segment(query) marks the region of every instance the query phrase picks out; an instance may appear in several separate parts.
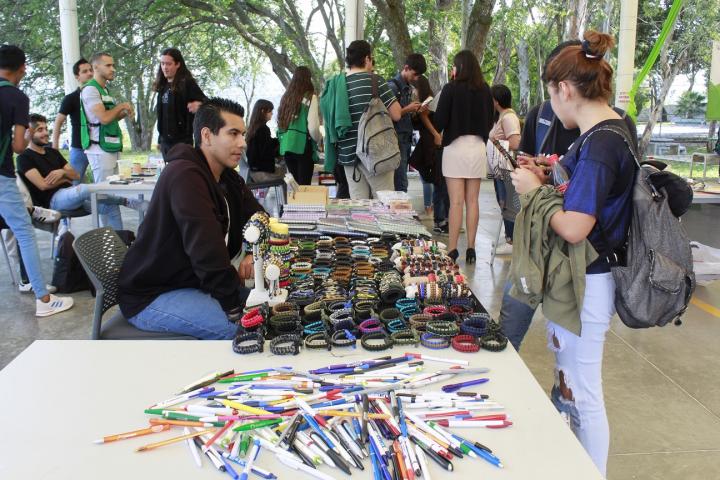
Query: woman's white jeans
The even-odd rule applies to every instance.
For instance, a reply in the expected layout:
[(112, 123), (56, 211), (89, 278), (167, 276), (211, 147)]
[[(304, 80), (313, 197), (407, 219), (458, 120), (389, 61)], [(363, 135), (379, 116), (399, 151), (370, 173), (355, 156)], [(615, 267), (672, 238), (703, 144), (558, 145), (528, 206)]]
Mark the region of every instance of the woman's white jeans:
[(573, 431), (601, 473), (605, 476), (609, 445), (609, 427), (604, 402), (602, 384), (602, 364), (605, 339), (611, 318), (615, 314), (614, 303), (614, 294), (615, 284), (611, 273), (587, 275), (584, 300), (581, 316), (581, 336), (577, 336), (559, 325), (549, 320), (547, 326), (548, 346), (556, 355), (555, 383), (550, 397), (557, 409), (567, 417)]

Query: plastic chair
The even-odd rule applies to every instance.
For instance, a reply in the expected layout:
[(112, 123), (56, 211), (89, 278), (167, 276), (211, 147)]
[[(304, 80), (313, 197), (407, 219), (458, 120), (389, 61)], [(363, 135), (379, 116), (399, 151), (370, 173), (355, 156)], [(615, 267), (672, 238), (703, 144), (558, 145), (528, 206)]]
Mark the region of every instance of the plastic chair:
[(88, 211), (83, 207), (73, 210), (61, 210), (61, 219), (53, 223), (44, 223), (33, 219), (32, 222), (34, 228), (48, 232), (52, 235), (51, 241), (50, 258), (53, 259), (55, 255), (55, 249), (58, 237), (60, 222), (67, 219), (76, 218), (90, 215), (91, 212)]
[(180, 339), (186, 340), (195, 338), (190, 336), (169, 332), (151, 332), (138, 329), (128, 322), (119, 311), (103, 325), (103, 315), (112, 307), (118, 304), (118, 275), (127, 251), (127, 246), (111, 228), (105, 227), (89, 231), (77, 237), (73, 243), (73, 247), (85, 271), (96, 290), (96, 294), (92, 330), (92, 339), (112, 339), (116, 340), (129, 339), (137, 340)]

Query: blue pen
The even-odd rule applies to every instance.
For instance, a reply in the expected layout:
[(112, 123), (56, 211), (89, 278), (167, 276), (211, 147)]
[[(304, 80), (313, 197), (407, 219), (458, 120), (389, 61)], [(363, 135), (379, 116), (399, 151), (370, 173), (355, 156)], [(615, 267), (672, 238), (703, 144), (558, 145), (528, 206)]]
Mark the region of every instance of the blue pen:
[(407, 427), (405, 419), (404, 411), (403, 410), (401, 397), (396, 397), (396, 399), (398, 410), (399, 424), (402, 436), (407, 437), (408, 435)]
[(503, 468), (503, 466), (499, 458), (492, 454), (484, 450), (477, 447), (471, 442), (451, 432), (452, 437), (459, 441), (480, 457), (496, 467)]
[(382, 476), (378, 466), (377, 461), (375, 455), (370, 455), (371, 462), (373, 473), (374, 480), (382, 480)]
[(221, 455), (219, 458), (223, 463), (225, 466), (225, 472), (233, 478), (234, 480), (238, 480), (239, 476), (237, 473), (225, 457)]
[(441, 388), (443, 392), (448, 393), (452, 393), (457, 391), (465, 387), (481, 384), (488, 382), (490, 378), (481, 378), (479, 379), (473, 380), (459, 383), (446, 385)]
[[(269, 480), (273, 480), (277, 478), (276, 475), (266, 470), (256, 466), (253, 466), (251, 470), (252, 473), (262, 478)], [(228, 453), (224, 452), (222, 457), (227, 460), (235, 463), (244, 467), (246, 465), (246, 461), (242, 459), (235, 459), (230, 457)], [(227, 468), (227, 461), (226, 466)]]
[(392, 480), (392, 477), (389, 471), (385, 462), (385, 458), (380, 452), (380, 450), (371, 437), (370, 441), (371, 451), (371, 456), (375, 456), (379, 467), (382, 474), (385, 480)]
[(331, 450), (336, 450), (336, 446), (327, 436), (319, 426), (313, 417), (305, 412), (301, 412), (301, 414), (306, 421), (310, 426), (315, 433), (317, 433), (328, 446)]
[(241, 480), (247, 480), (253, 464), (255, 460), (259, 453), (260, 447), (260, 441), (255, 438), (253, 446), (247, 457), (245, 466), (242, 473), (239, 478)]
[(348, 399), (337, 399), (339, 400), (335, 400), (318, 403), (313, 405), (313, 408), (318, 409), (319, 409), (331, 406), (342, 405), (348, 403)]

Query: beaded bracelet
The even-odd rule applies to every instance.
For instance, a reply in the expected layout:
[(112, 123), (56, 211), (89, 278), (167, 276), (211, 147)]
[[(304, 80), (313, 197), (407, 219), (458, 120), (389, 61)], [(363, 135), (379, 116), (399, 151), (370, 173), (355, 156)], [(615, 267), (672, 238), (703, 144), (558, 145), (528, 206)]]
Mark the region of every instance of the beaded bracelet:
[(453, 322), (435, 321), (429, 321), (426, 326), (426, 331), (437, 336), (448, 337), (452, 337), (458, 334), (459, 330), (457, 324)]
[(299, 335), (289, 334), (284, 334), (278, 336), (271, 340), (270, 347), (271, 352), (276, 355), (297, 355), (300, 350), (301, 339)]
[(421, 344), (425, 347), (431, 349), (442, 349), (450, 347), (450, 338), (438, 336), (431, 333), (424, 333), (420, 339)]
[(346, 347), (351, 346), (354, 348), (356, 344), (356, 338), (349, 329), (344, 329), (335, 331), (330, 338), (330, 342), (332, 346), (339, 347)]
[(322, 331), (323, 332), (314, 333), (309, 335), (305, 338), (304, 343), (305, 347), (309, 349), (326, 349), (330, 351), (332, 347), (331, 346), (330, 341), (326, 332)]
[(383, 328), (382, 324), (379, 319), (375, 318), (370, 318), (360, 323), (359, 330), (362, 335), (379, 332), (383, 332)]
[[(384, 332), (380, 331), (363, 335), (361, 339), (361, 344), (366, 350), (371, 351), (380, 351), (388, 349), (392, 347), (393, 343), (393, 339)], [(383, 343), (374, 343), (379, 341)]]
[(413, 329), (404, 329), (391, 333), (390, 337), (393, 341), (394, 344), (401, 345), (413, 345), (417, 346), (420, 341), (420, 337), (417, 331)]
[(232, 345), (233, 350), (235, 353), (242, 354), (259, 353), (263, 352), (264, 340), (263, 335), (259, 332), (245, 332), (237, 335), (234, 339)]
[(480, 345), (477, 338), (471, 335), (462, 334), (456, 336), (452, 338), (451, 344), (454, 349), (460, 352), (473, 353), (479, 351)]

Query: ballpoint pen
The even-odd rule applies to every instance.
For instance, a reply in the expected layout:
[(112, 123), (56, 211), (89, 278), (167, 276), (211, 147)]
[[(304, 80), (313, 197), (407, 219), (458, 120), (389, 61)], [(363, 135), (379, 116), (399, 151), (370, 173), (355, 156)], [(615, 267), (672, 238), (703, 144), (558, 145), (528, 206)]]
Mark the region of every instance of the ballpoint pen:
[(436, 357), (418, 353), (411, 353), (405, 352), (405, 355), (417, 359), (427, 360), (439, 362), (444, 363), (448, 363), (467, 366), (470, 363), (466, 360), (458, 359), (452, 359)]
[(128, 432), (103, 437), (103, 438), (95, 440), (94, 443), (99, 444), (108, 443), (124, 439), (134, 438), (140, 436), (149, 435), (147, 434), (157, 433), (168, 430), (170, 427), (170, 425), (157, 424), (150, 427)]
[(310, 437), (315, 443), (326, 455), (330, 457), (335, 465), (344, 472), (349, 475), (351, 474), (350, 467), (340, 454), (336, 452), (337, 447), (331, 447), (325, 442), (325, 438), (321, 437), (314, 432), (310, 433)]
[(422, 449), (424, 453), (431, 458), (443, 468), (449, 471), (453, 471), (453, 466), (452, 462), (438, 454), (423, 442), (414, 436), (411, 436), (410, 439), (418, 446)]
[(205, 376), (198, 380), (185, 386), (179, 394), (181, 395), (196, 389), (201, 388), (216, 382), (219, 379), (226, 376), (234, 373), (234, 370), (230, 370), (225, 372), (215, 372)]
[(189, 438), (193, 438), (208, 433), (213, 433), (215, 430), (201, 430), (189, 434), (176, 437), (159, 442), (154, 443), (142, 446), (137, 448), (136, 451), (139, 452), (145, 451), (179, 442)]
[(446, 385), (440, 388), (447, 393), (452, 393), (457, 391), (465, 387), (481, 384), (488, 382), (490, 380), (487, 378), (482, 378), (474, 380), (459, 383)]
[(279, 461), (292, 469), (302, 471), (320, 480), (335, 480), (335, 478), (316, 469), (310, 467), (301, 462), (300, 462), (289, 457), (277, 455)]
[(429, 466), (427, 463), (427, 459), (424, 452), (420, 446), (416, 444), (414, 449), (418, 459), (420, 466), (423, 480), (432, 480), (430, 473)]
[[(204, 454), (210, 461), (216, 469), (223, 472), (227, 469), (221, 459), (216, 456), (216, 451), (213, 449), (209, 449), (204, 452)], [(194, 437), (193, 441), (197, 449), (201, 451), (202, 443), (199, 437)]]
[[(274, 480), (278, 476), (269, 471), (260, 467), (253, 465), (250, 472), (256, 475), (267, 480)], [(243, 467), (246, 465), (246, 461), (242, 459), (232, 458), (228, 453), (224, 452), (222, 455), (223, 458), (227, 460), (235, 463)], [(227, 467), (227, 461), (226, 464)]]
[(254, 440), (253, 446), (251, 450), (246, 459), (246, 463), (244, 468), (240, 476), (240, 480), (247, 480), (250, 471), (255, 460), (258, 455), (260, 448), (260, 441), (257, 439)]
[[(202, 466), (202, 461), (198, 451), (192, 438), (187, 438), (185, 441), (196, 465), (200, 469)], [(185, 435), (189, 435), (191, 433), (188, 427), (184, 427), (183, 431)]]

